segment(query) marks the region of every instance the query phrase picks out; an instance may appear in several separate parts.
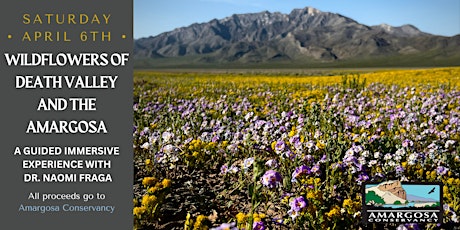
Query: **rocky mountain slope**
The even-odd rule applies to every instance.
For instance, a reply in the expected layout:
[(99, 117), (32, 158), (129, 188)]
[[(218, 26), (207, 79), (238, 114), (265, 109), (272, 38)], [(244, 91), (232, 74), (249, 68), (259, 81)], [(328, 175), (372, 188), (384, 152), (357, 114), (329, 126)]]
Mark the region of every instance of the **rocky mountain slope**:
[(375, 194), (382, 198), (385, 202), (385, 204), (393, 204), (398, 201), (401, 205), (402, 204), (406, 203), (406, 193), (404, 189), (402, 187), (400, 182), (398, 181), (387, 181), (389, 182), (384, 182), (376, 186), (370, 188), (366, 188), (366, 193), (370, 192), (371, 191), (375, 192)]
[(162, 59), (174, 62), (181, 58), (189, 63), (274, 63), (278, 62), (287, 63), (331, 63), (354, 60), (380, 60), (384, 58), (405, 57), (428, 63), (436, 62), (441, 63), (460, 63), (460, 35), (449, 37), (437, 36), (423, 32), (411, 25), (406, 25), (395, 27), (385, 24), (374, 26), (363, 25), (352, 19), (339, 14), (320, 11), (310, 7), (297, 9), (286, 15), (278, 12), (265, 12), (246, 14), (237, 14), (221, 19), (215, 19), (206, 23), (197, 23), (152, 37), (137, 39), (134, 45), (134, 54), (137, 59)]
[(400, 198), (405, 200), (407, 199), (407, 195), (405, 190), (403, 188), (400, 181), (390, 181), (382, 183), (377, 187), (380, 191), (387, 191)]

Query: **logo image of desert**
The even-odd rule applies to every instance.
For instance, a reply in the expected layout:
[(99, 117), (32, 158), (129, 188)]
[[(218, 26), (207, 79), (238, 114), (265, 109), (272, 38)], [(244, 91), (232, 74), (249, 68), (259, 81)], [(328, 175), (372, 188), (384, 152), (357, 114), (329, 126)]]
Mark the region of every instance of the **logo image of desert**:
[(378, 183), (366, 183), (363, 187), (363, 204), (362, 208), (363, 214), (363, 222), (366, 224), (404, 223), (441, 223), (442, 219), (443, 206), (442, 201), (442, 183), (430, 182), (419, 183), (409, 182), (403, 182), (395, 180)]
[(395, 209), (396, 208), (436, 208), (441, 206), (440, 199), (441, 186), (434, 184), (402, 184), (401, 181), (387, 181), (379, 184), (367, 184), (365, 189), (366, 205), (371, 206), (389, 208)]
[(442, 205), (440, 204), (441, 190), (441, 186), (437, 184), (403, 184), (399, 181), (388, 181), (377, 184), (367, 184), (365, 188), (365, 202), (366, 206), (370, 206), (396, 209), (411, 208), (411, 209), (418, 208), (438, 208)]

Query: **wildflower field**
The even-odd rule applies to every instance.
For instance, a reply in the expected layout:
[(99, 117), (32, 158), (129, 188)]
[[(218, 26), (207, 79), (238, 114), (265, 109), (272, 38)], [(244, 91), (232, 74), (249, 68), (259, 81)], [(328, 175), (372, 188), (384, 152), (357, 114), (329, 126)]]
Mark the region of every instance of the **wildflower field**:
[(459, 229), (460, 198), (460, 68), (440, 68), (409, 70), (378, 70), (358, 73), (350, 71), (346, 73), (331, 72), (325, 76), (308, 76), (303, 74), (249, 73), (170, 73), (134, 71), (134, 104), (133, 139), (135, 176), (133, 208), (134, 229), (372, 229), (378, 226), (364, 226), (361, 221), (362, 183), (395, 180), (418, 182), (443, 182), (443, 224), (385, 225), (385, 229)]

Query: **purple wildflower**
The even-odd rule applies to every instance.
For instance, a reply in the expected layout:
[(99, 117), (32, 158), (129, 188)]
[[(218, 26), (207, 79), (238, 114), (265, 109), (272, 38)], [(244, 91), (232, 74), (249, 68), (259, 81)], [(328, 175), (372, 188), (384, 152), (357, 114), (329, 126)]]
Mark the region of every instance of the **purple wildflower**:
[(411, 224), (405, 224), (404, 227), (406, 227), (407, 230), (421, 230), (420, 226), (418, 224), (414, 223), (409, 223)]
[(327, 158), (327, 155), (325, 154), (323, 154), (322, 158), (320, 160), (321, 164), (322, 163), (326, 162)]
[(220, 169), (220, 174), (224, 174), (228, 173), (228, 166), (226, 165), (222, 165)]
[(277, 225), (281, 225), (284, 224), (284, 220), (282, 218), (278, 218), (276, 217), (271, 220)]
[(169, 142), (174, 136), (174, 134), (170, 132), (163, 132), (162, 134), (162, 138), (165, 143)]
[(300, 141), (300, 137), (297, 135), (294, 136), (289, 139), (289, 142), (297, 149), (301, 149), (302, 147), (302, 143)]
[(437, 174), (443, 176), (441, 175), (445, 175), (449, 170), (448, 168), (442, 166), (438, 166), (436, 170)]
[(265, 230), (266, 228), (263, 222), (261, 221), (257, 221), (253, 223), (253, 230)]
[(257, 120), (255, 123), (255, 129), (258, 129), (262, 127), (266, 122), (267, 121), (261, 120)]
[(285, 142), (283, 141), (278, 141), (277, 143), (276, 141), (275, 150), (278, 154), (279, 153), (283, 152), (285, 148)]
[(290, 203), (291, 210), (293, 210), (297, 212), (301, 211), (305, 208), (307, 207), (307, 202), (303, 196), (299, 196), (299, 197), (293, 199)]
[(162, 148), (162, 152), (167, 154), (171, 154), (176, 152), (177, 150), (177, 148), (170, 144), (167, 145)]
[(314, 159), (315, 158), (311, 155), (309, 154), (305, 156), (303, 160), (307, 162), (312, 162)]
[(283, 193), (280, 197), (281, 200), (285, 199), (284, 198), (292, 196), (292, 193), (284, 192)]
[(307, 166), (303, 165), (298, 167), (297, 167), (292, 174), (292, 177), (291, 182), (295, 182), (298, 180), (296, 180), (299, 176), (304, 175), (310, 174), (310, 168)]
[(252, 157), (245, 159), (243, 163), (243, 168), (245, 171), (249, 169), (252, 165), (254, 162), (254, 158)]
[(448, 140), (445, 142), (445, 146), (443, 146), (447, 149), (455, 144), (455, 141), (453, 140)]
[(273, 170), (269, 170), (265, 172), (261, 179), (263, 185), (268, 187), (271, 188), (276, 187), (281, 184), (282, 179), (281, 174)]
[(148, 127), (146, 127), (140, 132), (140, 136), (143, 136), (148, 135), (150, 131)]
[(402, 165), (397, 165), (399, 166), (396, 166), (395, 170), (397, 174), (401, 174), (405, 171), (404, 167), (400, 166)]
[(287, 128), (285, 126), (281, 126), (279, 129), (280, 132), (283, 133), (287, 131)]
[(293, 220), (297, 217), (299, 216), (299, 212), (292, 209), (291, 208), (288, 212), (288, 213), (292, 220)]
[(315, 142), (313, 141), (308, 141), (306, 144), (306, 145), (308, 149), (312, 149), (315, 145)]
[(307, 206), (307, 201), (301, 196), (294, 199), (290, 202), (290, 206), (291, 208), (288, 212), (289, 215), (292, 219), (293, 220), (297, 217), (299, 216), (300, 212), (304, 210)]
[(296, 156), (297, 155), (290, 150), (289, 150), (284, 153), (284, 154), (287, 159), (293, 160)]
[(273, 168), (277, 168), (279, 165), (277, 161), (275, 160), (277, 159), (272, 159), (268, 160), (265, 164), (266, 165), (269, 167)]
[(412, 147), (413, 146), (413, 142), (411, 140), (407, 139), (403, 141), (402, 144), (403, 147)]
[(362, 182), (367, 182), (365, 181), (369, 180), (369, 176), (365, 173), (361, 173), (358, 177), (357, 182), (358, 180), (358, 185), (361, 185)]
[(346, 167), (345, 166), (344, 164), (340, 162), (335, 162), (337, 163), (333, 163), (332, 166), (334, 168), (342, 170)]
[(148, 150), (150, 147), (151, 146), (149, 142), (146, 142), (140, 146), (142, 149)]
[(230, 222), (232, 223), (224, 223), (219, 226), (215, 228), (211, 228), (210, 230), (238, 230), (237, 226), (236, 228), (236, 223), (234, 222)]
[(311, 172), (316, 174), (319, 175), (321, 174), (320, 168), (319, 164), (315, 164), (311, 169)]
[(230, 166), (231, 167), (227, 170), (231, 173), (235, 173), (239, 172), (239, 168), (237, 166), (234, 165)]

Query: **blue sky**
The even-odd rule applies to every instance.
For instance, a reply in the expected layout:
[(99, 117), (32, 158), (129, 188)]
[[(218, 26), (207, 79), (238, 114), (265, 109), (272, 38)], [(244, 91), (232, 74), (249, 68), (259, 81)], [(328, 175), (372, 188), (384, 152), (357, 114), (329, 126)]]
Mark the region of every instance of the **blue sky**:
[[(443, 188), (437, 185), (430, 186), (422, 185), (402, 185), (402, 186), (406, 192), (406, 194), (411, 194), (422, 197), (434, 199), (432, 200), (439, 200), (440, 195), (440, 187), (441, 189)], [(434, 192), (430, 194), (427, 193), (434, 187), (436, 188)]]
[(234, 14), (253, 13), (264, 11), (288, 13), (297, 8), (303, 8), (308, 6), (316, 8), (322, 11), (342, 14), (366, 25), (376, 25), (384, 23), (394, 26), (400, 26), (404, 24), (411, 24), (426, 32), (439, 35), (452, 36), (460, 33), (460, 0), (383, 0), (379, 1), (371, 0), (134, 0), (134, 38), (138, 38), (152, 36), (194, 23), (200, 23), (207, 22), (215, 18), (220, 19)]

